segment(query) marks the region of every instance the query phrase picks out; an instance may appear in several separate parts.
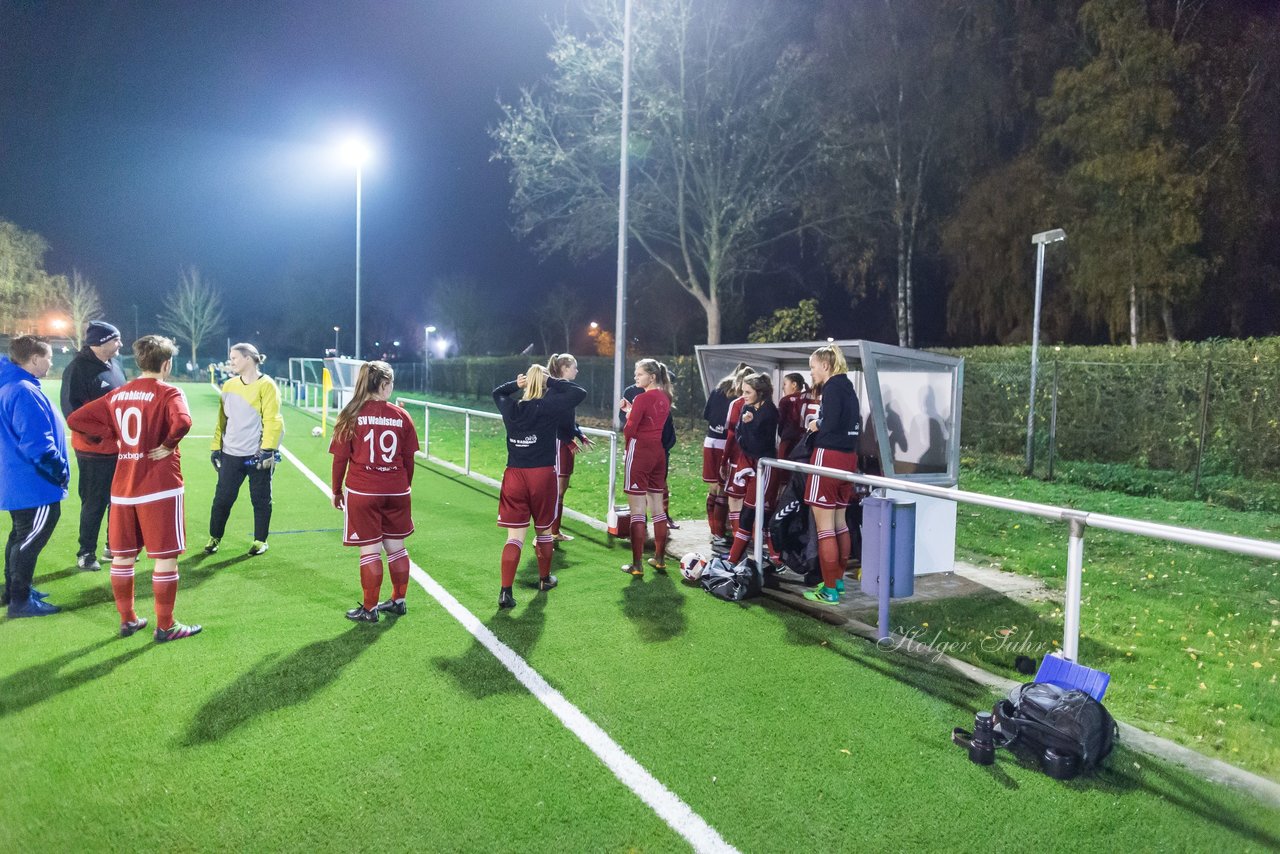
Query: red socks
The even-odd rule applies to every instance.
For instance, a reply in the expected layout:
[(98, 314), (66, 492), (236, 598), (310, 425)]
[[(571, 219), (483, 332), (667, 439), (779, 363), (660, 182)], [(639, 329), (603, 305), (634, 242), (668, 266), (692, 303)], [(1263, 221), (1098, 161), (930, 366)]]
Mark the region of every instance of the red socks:
[(668, 517), (664, 512), (654, 518), (655, 554), (655, 560), (660, 564), (665, 564), (665, 552), (669, 534)]
[(392, 598), (397, 600), (406, 598), (410, 572), (410, 561), (406, 548), (387, 555), (387, 566), (392, 582)]
[(503, 549), (501, 561), (501, 586), (509, 588), (513, 585), (521, 554), (523, 543), (519, 540), (509, 539)]
[(362, 604), (365, 610), (373, 610), (379, 601), (381, 587), (384, 571), (381, 553), (361, 554), (359, 561), (360, 576), (363, 593), (363, 600)]
[(727, 526), (728, 501), (725, 495), (722, 493), (715, 496), (715, 502), (716, 526), (715, 530), (719, 530), (719, 536), (723, 536), (731, 530)]
[(535, 548), (540, 578), (547, 578), (550, 574), (554, 543), (552, 535), (548, 532), (536, 533)]
[(174, 624), (173, 614), (179, 575), (176, 568), (171, 572), (165, 574), (153, 573), (152, 579), (154, 603), (157, 620), (157, 628), (162, 629), (170, 629)]
[(839, 563), (838, 545), (834, 531), (819, 531), (817, 535), (818, 539), (818, 555), (824, 586), (834, 590), (844, 574), (844, 570)]
[(838, 550), (838, 559), (842, 575), (847, 569), (851, 551), (851, 535), (848, 527), (840, 527), (835, 530)]
[(709, 493), (706, 499), (706, 516), (710, 532), (714, 536), (723, 536), (723, 531), (719, 524), (720, 520), (717, 513), (717, 496)]
[(630, 536), (632, 549), (633, 567), (640, 569), (643, 565), (643, 554), (647, 536), (646, 516), (642, 515), (632, 515), (630, 526)]
[(137, 616), (134, 607), (134, 565), (130, 564), (126, 566), (113, 563), (110, 572), (110, 582), (117, 609), (120, 614), (122, 622), (136, 622)]

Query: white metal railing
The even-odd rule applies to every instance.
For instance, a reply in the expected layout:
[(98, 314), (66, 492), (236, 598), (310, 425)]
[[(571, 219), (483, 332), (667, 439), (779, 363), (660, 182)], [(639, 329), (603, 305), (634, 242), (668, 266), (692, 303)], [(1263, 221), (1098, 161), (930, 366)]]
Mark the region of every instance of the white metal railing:
[[(761, 458), (757, 466), (756, 507), (764, 508), (764, 473), (768, 467), (843, 480), (859, 484), (1026, 514), (1069, 524), (1067, 575), (1064, 609), (1063, 657), (1076, 662), (1078, 653), (1085, 527), (1092, 527), (1268, 559), (1280, 560), (1280, 543), (1101, 514), (876, 476), (858, 474), (785, 460)], [(754, 556), (757, 566), (762, 566), (763, 526), (765, 512), (757, 512), (754, 524)], [(887, 601), (888, 579), (881, 577), (881, 634), (887, 632)]]
[[(501, 414), (402, 397), (395, 400), (398, 405), (410, 404), (424, 408), (424, 420), (420, 456), (446, 468), (496, 487), (500, 486), (500, 481), (471, 471), (471, 427), (473, 418), (501, 421)], [(461, 466), (430, 454), (430, 415), (433, 410), (464, 415), (464, 460)], [(568, 507), (563, 508), (564, 515), (603, 531), (607, 529), (607, 519), (615, 507), (617, 480), (618, 439), (616, 434), (611, 431), (589, 428), (581, 428), (582, 434), (608, 439), (609, 467), (607, 494), (607, 503), (604, 516), (598, 519)]]

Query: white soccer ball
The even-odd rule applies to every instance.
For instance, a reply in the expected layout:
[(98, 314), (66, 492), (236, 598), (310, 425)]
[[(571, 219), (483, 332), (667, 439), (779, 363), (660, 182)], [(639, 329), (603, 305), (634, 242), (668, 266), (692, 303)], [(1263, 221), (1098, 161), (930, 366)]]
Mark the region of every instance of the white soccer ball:
[(680, 561), (681, 572), (683, 577), (688, 581), (693, 582), (697, 582), (701, 577), (707, 565), (707, 560), (702, 554), (695, 552), (690, 552), (683, 556)]
[(321, 426), (316, 426), (312, 428), (311, 435), (314, 437), (319, 437), (323, 435), (323, 430)]

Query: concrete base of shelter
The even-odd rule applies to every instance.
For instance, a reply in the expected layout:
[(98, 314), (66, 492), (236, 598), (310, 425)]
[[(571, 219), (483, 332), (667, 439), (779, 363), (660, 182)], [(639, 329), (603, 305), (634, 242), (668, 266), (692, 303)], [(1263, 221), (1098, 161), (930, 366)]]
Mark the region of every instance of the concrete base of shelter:
[[(1245, 791), (1266, 803), (1280, 807), (1280, 784), (1127, 724), (1120, 722), (1121, 741), (1128, 747), (1181, 766), (1201, 778)], [(1051, 590), (1037, 579), (995, 569), (985, 568), (957, 562), (954, 571), (917, 576), (912, 601), (924, 601), (996, 593), (1023, 602), (1059, 599), (1062, 593)], [(877, 628), (863, 620), (876, 620), (877, 600), (862, 593), (853, 572), (846, 579), (846, 592), (839, 607), (817, 605), (803, 598), (799, 575), (780, 573), (781, 589), (765, 589), (764, 596), (875, 642), (878, 636)], [(1020, 683), (984, 670), (908, 637), (891, 635), (893, 647), (950, 668), (1001, 696)], [(694, 550), (710, 558), (710, 530), (705, 520), (679, 520), (680, 528), (671, 532), (668, 553), (669, 560), (678, 561), (680, 556)]]

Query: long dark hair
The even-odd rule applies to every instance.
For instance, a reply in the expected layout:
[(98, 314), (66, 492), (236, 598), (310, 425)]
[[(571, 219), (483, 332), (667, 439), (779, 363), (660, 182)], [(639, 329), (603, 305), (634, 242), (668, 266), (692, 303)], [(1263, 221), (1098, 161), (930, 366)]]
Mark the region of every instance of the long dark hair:
[(363, 405), (368, 402), (383, 384), (394, 379), (394, 372), (390, 365), (384, 361), (376, 360), (363, 363), (359, 371), (352, 398), (339, 414), (334, 429), (334, 440), (342, 441), (350, 438), (354, 435), (356, 418)]

